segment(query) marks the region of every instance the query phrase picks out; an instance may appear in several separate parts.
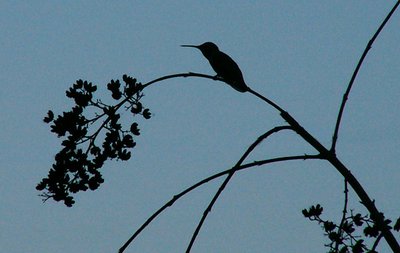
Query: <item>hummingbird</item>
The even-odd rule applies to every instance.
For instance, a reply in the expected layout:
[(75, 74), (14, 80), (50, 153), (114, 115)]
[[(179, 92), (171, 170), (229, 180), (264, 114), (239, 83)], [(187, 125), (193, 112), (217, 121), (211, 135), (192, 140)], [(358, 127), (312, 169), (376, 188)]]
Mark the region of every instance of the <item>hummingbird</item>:
[(216, 76), (219, 77), (237, 91), (241, 92), (245, 92), (249, 90), (249, 88), (244, 81), (242, 73), (239, 67), (233, 59), (229, 56), (223, 52), (219, 50), (219, 48), (214, 43), (210, 42), (206, 42), (200, 45), (180, 45), (183, 47), (191, 47), (199, 49), (207, 60), (208, 60), (211, 66), (217, 74)]

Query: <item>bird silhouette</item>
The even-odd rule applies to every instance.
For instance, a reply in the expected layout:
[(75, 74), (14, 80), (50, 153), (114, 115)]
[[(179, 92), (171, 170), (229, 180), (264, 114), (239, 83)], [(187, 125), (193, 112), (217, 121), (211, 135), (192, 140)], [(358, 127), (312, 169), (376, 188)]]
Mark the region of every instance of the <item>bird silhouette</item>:
[(236, 90), (240, 92), (245, 92), (249, 90), (249, 88), (244, 81), (242, 73), (239, 67), (236, 63), (231, 57), (219, 50), (219, 48), (214, 43), (210, 42), (206, 42), (198, 46), (194, 45), (180, 45), (183, 47), (191, 47), (199, 49), (207, 60), (208, 60), (211, 66), (217, 74), (217, 77), (221, 78), (228, 84)]

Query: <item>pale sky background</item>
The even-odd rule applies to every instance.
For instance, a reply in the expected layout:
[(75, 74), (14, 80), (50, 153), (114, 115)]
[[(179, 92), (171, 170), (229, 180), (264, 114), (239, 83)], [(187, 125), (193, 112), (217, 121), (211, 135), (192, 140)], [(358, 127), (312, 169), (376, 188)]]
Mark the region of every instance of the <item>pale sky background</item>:
[[(160, 83), (145, 90), (144, 104), (152, 110), (153, 119), (140, 123), (141, 135), (130, 162), (107, 162), (102, 170), (105, 181), (97, 191), (80, 193), (75, 197), (76, 203), (71, 209), (51, 200), (43, 204), (34, 186), (46, 175), (60, 146), (60, 141), (41, 120), (49, 108), (59, 114), (71, 106), (64, 93), (76, 79), (85, 79), (98, 85), (98, 94), (108, 95), (105, 84), (128, 73), (144, 83), (164, 75), (191, 71), (209, 74), (215, 74), (201, 53), (193, 49), (178, 47), (182, 44), (200, 44), (206, 41), (213, 41), (239, 64), (249, 86), (276, 102), (292, 114), (299, 122), (325, 145), (329, 146), (340, 102), (352, 72), (367, 43), (395, 2), (379, 0), (327, 1), (316, 0), (298, 1), (267, 0), (263, 1), (125, 1), (0, 1), (0, 78), (2, 90), (0, 94), (0, 192), (0, 252), (16, 253), (25, 252), (116, 252), (131, 235), (153, 212), (183, 189), (208, 176), (231, 167), (250, 144), (261, 134), (274, 126), (284, 124), (278, 113), (250, 94), (242, 94), (221, 83), (199, 78), (175, 79)], [(298, 161), (259, 167), (237, 173), (212, 210), (191, 252), (326, 252), (323, 232), (318, 225), (303, 218), (301, 210), (319, 202), (326, 210), (323, 218), (340, 219), (343, 202), (343, 179), (333, 167), (323, 161)], [(399, 182), (400, 130), (400, 12), (396, 12), (375, 44), (361, 70), (345, 111), (337, 149), (338, 156), (353, 172), (382, 211), (394, 221), (400, 214)], [(217, 180), (203, 186), (180, 200), (155, 220), (125, 252), (184, 252), (199, 219), (221, 181)], [(286, 132), (276, 135), (257, 149), (247, 161), (252, 161), (287, 155), (315, 154), (314, 150), (292, 133)], [(355, 195), (351, 194), (351, 208), (364, 212)], [(381, 252), (389, 252), (383, 241)]]

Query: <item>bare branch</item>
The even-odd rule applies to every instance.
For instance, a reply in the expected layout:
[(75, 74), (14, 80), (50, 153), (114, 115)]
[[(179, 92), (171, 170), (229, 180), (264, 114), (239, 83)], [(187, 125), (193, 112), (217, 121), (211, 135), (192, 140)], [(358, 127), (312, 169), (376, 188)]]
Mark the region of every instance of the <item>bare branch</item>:
[(250, 88), (249, 87), (248, 92), (249, 92), (254, 95), (256, 96), (265, 102), (272, 106), (276, 109), (281, 113), (285, 112), (282, 108), (271, 100), (262, 95), (255, 91)]
[(232, 168), (213, 175), (198, 182), (199, 183), (194, 184), (173, 197), (171, 200), (166, 203), (148, 218), (141, 226), (127, 241), (119, 250), (119, 253), (122, 253), (129, 245), (150, 223), (160, 214), (167, 208), (172, 205), (180, 198), (193, 190), (206, 183), (210, 181), (230, 173), (249, 168), (277, 162), (293, 160), (319, 159), (322, 158), (318, 155), (306, 155), (285, 157), (281, 157), (259, 161), (254, 162), (242, 165), (240, 165), (256, 146), (273, 133), (283, 130), (292, 129), (288, 126), (280, 126), (270, 130), (259, 137), (257, 139), (246, 151), (239, 160), (237, 164)]
[(325, 159), (331, 163), (342, 176), (346, 179), (357, 195), (360, 199), (362, 204), (367, 208), (371, 216), (379, 229), (383, 234), (387, 242), (393, 251), (394, 252), (400, 252), (400, 246), (393, 234), (385, 223), (384, 218), (380, 214), (374, 203), (364, 189), (360, 183), (347, 167), (338, 159), (334, 153), (327, 149), (316, 139), (301, 126), (291, 115), (286, 112), (280, 114), (293, 128), (300, 136), (317, 150), (321, 155)]
[(189, 72), (187, 73), (182, 73), (167, 75), (153, 80), (143, 85), (142, 89), (143, 89), (155, 83), (169, 79), (180, 77), (197, 77), (206, 78), (214, 80), (219, 80), (217, 81), (225, 82), (224, 80), (216, 76), (213, 76), (199, 73)]
[[(233, 176), (236, 170), (232, 170), (221, 185), (211, 201), (208, 206), (205, 210), (201, 219), (198, 224), (195, 231), (194, 232), (187, 248), (186, 252), (190, 252), (190, 251), (199, 232), (202, 226), (202, 225), (207, 217), (216, 201), (229, 182)], [(276, 127), (268, 131), (259, 137), (246, 151), (239, 160), (234, 167), (235, 168), (239, 167), (241, 164), (254, 149), (257, 145), (270, 136), (274, 133), (275, 133), (282, 130), (289, 129), (293, 129), (289, 126), (282, 126), (280, 127)]]
[(383, 236), (383, 232), (382, 234), (381, 232), (375, 241), (371, 250), (373, 253), (377, 247), (379, 244), (379, 243)]
[(397, 2), (377, 30), (368, 43), (355, 69), (353, 73), (345, 93), (344, 93), (342, 102), (339, 111), (333, 136), (332, 141), (332, 145), (330, 150), (334, 153), (335, 153), (335, 151), (338, 135), (340, 125), (345, 106), (347, 101), (354, 82), (366, 56), (369, 50), (371, 49), (372, 45), (386, 24), (400, 3), (400, 1), (397, 1)]
[(220, 172), (202, 180), (195, 184), (194, 184), (176, 195), (174, 195), (172, 199), (166, 203), (149, 217), (135, 232), (119, 250), (118, 253), (123, 253), (130, 244), (150, 223), (160, 214), (167, 208), (173, 205), (177, 200), (193, 190), (206, 183), (220, 177), (230, 173), (232, 170), (237, 171), (247, 169), (258, 166), (260, 166), (272, 163), (287, 161), (299, 160), (318, 159), (322, 159), (320, 155), (298, 155), (300, 156), (279, 157), (265, 160), (257, 161), (245, 164), (238, 167), (234, 167), (224, 171)]
[[(342, 218), (339, 227), (338, 232), (340, 233), (340, 237), (342, 235), (344, 231), (343, 230), (343, 225), (346, 220), (347, 209), (348, 205), (348, 183), (346, 179), (344, 181), (344, 192), (345, 196), (344, 201), (344, 206), (342, 212)], [(337, 240), (335, 247), (335, 250), (338, 251), (339, 243)]]
[[(400, 246), (394, 236), (388, 228), (385, 223), (374, 203), (361, 185), (348, 168), (336, 157), (335, 153), (325, 147), (313, 136), (306, 130), (286, 111), (272, 101), (258, 93), (250, 89), (249, 92), (275, 108), (279, 111), (281, 116), (292, 128), (299, 135), (319, 152), (323, 159), (325, 159), (331, 163), (337, 170), (348, 182), (360, 199), (362, 204), (367, 208), (379, 228), (382, 232), (388, 244), (394, 252), (400, 252)], [(195, 73), (188, 73), (186, 74), (180, 74), (165, 76), (148, 83), (149, 85), (155, 82), (171, 78), (180, 77), (187, 77), (192, 76), (201, 77), (218, 80), (218, 78), (206, 75)]]

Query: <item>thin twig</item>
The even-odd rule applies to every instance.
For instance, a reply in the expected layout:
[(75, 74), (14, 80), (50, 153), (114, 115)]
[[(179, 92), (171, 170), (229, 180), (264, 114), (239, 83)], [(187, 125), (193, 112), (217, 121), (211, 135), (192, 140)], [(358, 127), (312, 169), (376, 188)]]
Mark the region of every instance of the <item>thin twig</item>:
[(312, 159), (320, 159), (320, 156), (313, 156), (305, 155), (301, 156), (283, 157), (259, 161), (254, 162), (239, 166), (238, 165), (239, 162), (242, 163), (245, 159), (257, 145), (270, 135), (275, 132), (283, 130), (290, 129), (292, 128), (288, 126), (279, 126), (281, 127), (276, 127), (265, 133), (259, 137), (257, 139), (246, 151), (242, 156), (237, 164), (232, 168), (221, 172), (204, 179), (197, 183), (189, 187), (183, 191), (176, 195), (148, 218), (142, 225), (127, 241), (120, 249), (118, 253), (122, 253), (137, 236), (160, 214), (168, 207), (173, 205), (173, 203), (186, 194), (200, 186), (210, 181), (227, 174), (232, 173), (230, 172), (249, 168), (255, 166), (259, 166), (270, 163), (284, 161), (292, 160), (296, 160), (303, 159), (301, 160)]
[[(203, 224), (215, 203), (235, 173), (235, 170), (232, 170), (221, 185), (206, 209), (205, 210), (202, 217), (197, 226), (192, 236), (187, 248), (186, 253), (189, 253)], [(257, 145), (270, 136), (274, 133), (278, 132), (282, 130), (293, 129), (289, 126), (279, 126), (281, 127), (276, 127), (268, 131), (259, 137), (246, 151), (238, 161), (234, 167), (234, 168), (238, 168), (243, 162), (247, 157), (254, 149)]]
[[(329, 161), (344, 177), (347, 180), (371, 214), (377, 217), (375, 221), (392, 250), (400, 252), (400, 247), (390, 230), (386, 227), (382, 218), (378, 215), (379, 213), (373, 201), (369, 197), (359, 182), (339, 159), (335, 155), (335, 148), (341, 119), (347, 99), (355, 79), (364, 59), (374, 41), (399, 4), (400, 4), (400, 0), (395, 5), (391, 11), (377, 31), (368, 44), (354, 72), (342, 101), (333, 137), (332, 146), (330, 150), (327, 149), (301, 126), (292, 116), (272, 101), (268, 99), (256, 92), (250, 89), (249, 92), (261, 99), (279, 111), (283, 119), (287, 121), (300, 136), (317, 150), (320, 152), (320, 156)], [(216, 77), (195, 73), (176, 74), (162, 77), (154, 80), (146, 84), (143, 88), (147, 87), (153, 83), (172, 78), (194, 76), (218, 80)], [(212, 205), (218, 197), (234, 173), (238, 169), (235, 167), (229, 174), (223, 185), (221, 185), (222, 190), (214, 196), (213, 200), (210, 204)], [(136, 232), (120, 250), (121, 253), (136, 236)], [(163, 211), (162, 210), (156, 214), (148, 223)], [(168, 203), (164, 209), (171, 204), (172, 203)], [(191, 246), (188, 247), (189, 251)]]
[(297, 156), (280, 157), (269, 159), (251, 162), (251, 163), (244, 164), (238, 167), (234, 167), (218, 173), (206, 178), (191, 186), (176, 195), (174, 195), (172, 199), (166, 203), (149, 217), (135, 232), (119, 250), (118, 253), (123, 253), (130, 244), (150, 223), (160, 214), (167, 208), (173, 205), (177, 200), (193, 190), (210, 181), (228, 174), (233, 170), (237, 171), (247, 169), (272, 163), (287, 161), (299, 160), (318, 159), (322, 159), (320, 155), (301, 155)]
[[(213, 76), (199, 73), (189, 72), (187, 73), (182, 73), (167, 75), (153, 80), (143, 85), (141, 89), (142, 90), (155, 83), (169, 79), (180, 77), (197, 77), (204, 78), (225, 82), (224, 79), (221, 78), (217, 76)], [(275, 108), (276, 109), (281, 113), (285, 111), (281, 108), (281, 107), (271, 100), (263, 96), (250, 88), (249, 87), (248, 92), (256, 96)], [(124, 104), (125, 101), (120, 102)]]
[(371, 216), (379, 229), (383, 234), (387, 242), (393, 251), (394, 252), (400, 252), (400, 246), (393, 234), (385, 223), (385, 222), (379, 211), (372, 200), (357, 179), (345, 165), (338, 159), (334, 153), (327, 149), (317, 140), (309, 133), (293, 118), (287, 113), (281, 113), (281, 115), (293, 128), (300, 136), (317, 150), (321, 155), (325, 159), (331, 163), (342, 176), (346, 179), (357, 195), (360, 199), (362, 204), (367, 208)]
[[(348, 203), (348, 183), (346, 179), (344, 179), (344, 192), (345, 196), (344, 201), (344, 206), (342, 212), (342, 218), (340, 224), (338, 228), (339, 235), (342, 236), (343, 232), (343, 225), (346, 219)], [(335, 244), (335, 252), (338, 252), (339, 242), (340, 241), (336, 241)]]
[[(393, 234), (385, 223), (385, 222), (379, 211), (376, 207), (374, 202), (371, 199), (355, 176), (351, 172), (336, 156), (336, 154), (329, 150), (325, 147), (313, 136), (305, 129), (287, 112), (283, 110), (279, 107), (274, 107), (279, 110), (281, 116), (289, 125), (293, 127), (293, 130), (318, 151), (322, 157), (331, 163), (342, 176), (346, 179), (357, 195), (360, 199), (362, 204), (367, 208), (373, 218), (374, 217), (374, 221), (379, 229), (382, 232), (384, 237), (388, 244), (395, 253), (400, 252), (400, 246)], [(269, 100), (258, 94), (257, 97), (270, 104)]]
[(262, 95), (257, 92), (253, 90), (249, 87), (248, 90), (248, 92), (256, 96), (268, 104), (272, 106), (276, 109), (281, 113), (285, 112), (281, 107), (271, 100)]
[(394, 6), (382, 23), (377, 30), (368, 43), (355, 69), (353, 73), (345, 93), (344, 93), (342, 102), (339, 111), (333, 136), (332, 141), (331, 152), (335, 153), (336, 146), (338, 135), (340, 125), (345, 106), (347, 101), (354, 82), (366, 56), (369, 50), (371, 49), (372, 45), (386, 24), (399, 5), (400, 4), (400, 0), (394, 5)]
[(371, 247), (371, 252), (375, 252), (375, 250), (379, 244), (379, 243), (383, 236), (383, 233), (380, 233), (376, 239), (374, 243), (372, 249)]
[(169, 79), (180, 77), (195, 77), (206, 78), (214, 80), (216, 80), (224, 82), (224, 80), (216, 76), (214, 76), (198, 73), (193, 72), (189, 72), (187, 73), (182, 73), (167, 75), (153, 80), (147, 83), (142, 86), (142, 90), (147, 87), (155, 83)]

